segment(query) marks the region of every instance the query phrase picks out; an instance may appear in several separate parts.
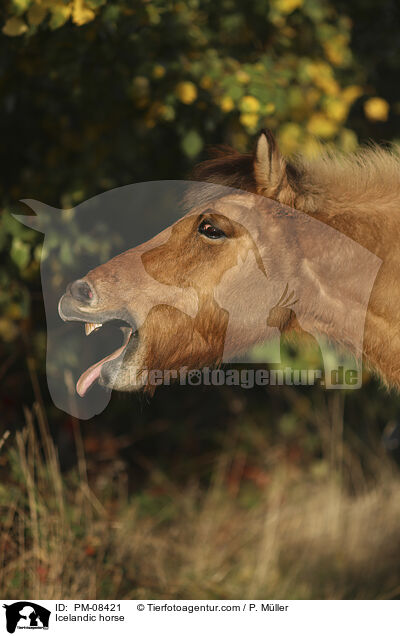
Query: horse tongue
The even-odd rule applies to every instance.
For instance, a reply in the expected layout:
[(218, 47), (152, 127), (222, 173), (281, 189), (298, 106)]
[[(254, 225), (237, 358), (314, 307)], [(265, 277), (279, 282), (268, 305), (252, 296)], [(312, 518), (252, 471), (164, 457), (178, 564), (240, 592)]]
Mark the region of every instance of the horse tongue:
[(82, 374), (79, 379), (76, 385), (76, 390), (80, 397), (84, 397), (84, 396), (88, 390), (99, 377), (100, 375), (103, 364), (118, 357), (122, 353), (128, 343), (126, 341), (123, 345), (114, 352), (93, 365)]
[(87, 391), (99, 377), (101, 372), (102, 365), (106, 360), (104, 359), (93, 365), (82, 374), (79, 379), (76, 385), (76, 390), (80, 397), (84, 397)]

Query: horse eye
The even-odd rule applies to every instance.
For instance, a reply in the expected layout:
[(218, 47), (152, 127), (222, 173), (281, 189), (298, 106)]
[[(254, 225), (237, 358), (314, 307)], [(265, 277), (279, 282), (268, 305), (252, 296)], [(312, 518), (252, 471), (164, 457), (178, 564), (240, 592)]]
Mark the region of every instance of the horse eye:
[(198, 229), (199, 232), (209, 238), (213, 239), (217, 239), (221, 238), (226, 237), (225, 233), (217, 227), (213, 226), (209, 221), (203, 220)]

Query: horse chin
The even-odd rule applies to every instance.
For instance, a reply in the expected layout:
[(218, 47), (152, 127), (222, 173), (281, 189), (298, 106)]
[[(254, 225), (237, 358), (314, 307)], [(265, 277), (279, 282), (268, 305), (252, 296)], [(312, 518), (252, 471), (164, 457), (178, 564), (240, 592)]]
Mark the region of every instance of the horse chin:
[(139, 391), (145, 387), (147, 381), (143, 363), (145, 356), (144, 347), (141, 342), (135, 350), (129, 343), (122, 360), (117, 358), (103, 364), (98, 381), (100, 385), (108, 389), (123, 392), (135, 392)]

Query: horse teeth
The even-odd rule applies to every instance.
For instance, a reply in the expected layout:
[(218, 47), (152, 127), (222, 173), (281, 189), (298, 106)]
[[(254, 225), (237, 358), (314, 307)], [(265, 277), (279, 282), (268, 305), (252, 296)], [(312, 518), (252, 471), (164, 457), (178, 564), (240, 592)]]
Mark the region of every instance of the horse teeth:
[(98, 328), (102, 327), (102, 323), (85, 323), (85, 332), (87, 336), (95, 330), (100, 329)]

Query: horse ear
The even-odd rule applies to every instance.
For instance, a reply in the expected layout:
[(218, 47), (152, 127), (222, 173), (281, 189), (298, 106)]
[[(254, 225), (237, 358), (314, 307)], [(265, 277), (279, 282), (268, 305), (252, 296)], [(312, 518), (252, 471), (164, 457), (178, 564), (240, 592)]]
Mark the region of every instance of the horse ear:
[(286, 182), (286, 163), (279, 151), (277, 143), (274, 136), (270, 130), (262, 130), (257, 139), (254, 157), (254, 172), (257, 188), (260, 192), (267, 196), (273, 196)]

